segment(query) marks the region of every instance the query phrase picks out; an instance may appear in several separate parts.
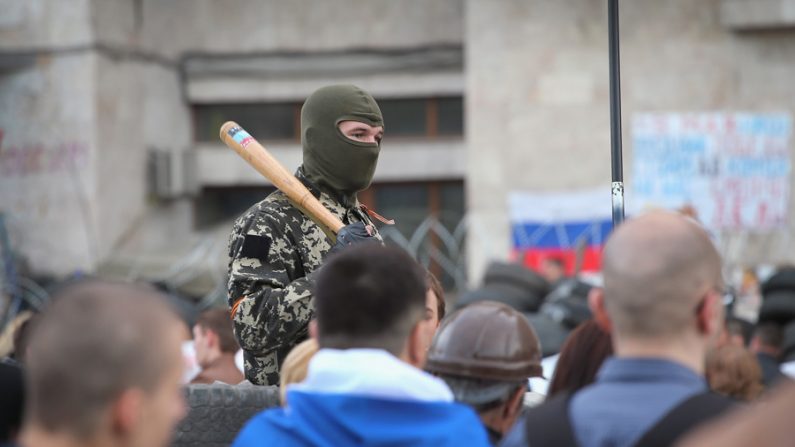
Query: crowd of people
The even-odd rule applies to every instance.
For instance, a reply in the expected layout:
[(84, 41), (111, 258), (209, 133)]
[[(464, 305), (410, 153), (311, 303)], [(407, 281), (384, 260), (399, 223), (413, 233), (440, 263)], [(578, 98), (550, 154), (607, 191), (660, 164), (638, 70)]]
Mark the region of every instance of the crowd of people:
[[(280, 370), (283, 407), (264, 410), (249, 421), (237, 436), (234, 446), (286, 445), (305, 446), (346, 445), (581, 445), (712, 445), (730, 429), (737, 436), (726, 443), (754, 438), (754, 445), (776, 445), (780, 438), (791, 442), (792, 427), (767, 414), (775, 409), (793, 411), (792, 386), (780, 371), (765, 384), (758, 358), (780, 359), (782, 334), (761, 323), (748, 340), (732, 337), (725, 319), (720, 257), (703, 229), (695, 222), (675, 213), (655, 212), (627, 221), (610, 237), (603, 254), (604, 287), (594, 289), (588, 298), (594, 316), (571, 333), (560, 353), (546, 396), (539, 396), (528, 385), (528, 379), (544, 376), (539, 338), (525, 316), (509, 306), (492, 300), (476, 301), (444, 317), (437, 284), (404, 250), (373, 244), (355, 244), (332, 256), (316, 276), (309, 338), (291, 350)], [(182, 395), (182, 343), (189, 338), (188, 329), (157, 290), (143, 285), (90, 280), (68, 286), (55, 295), (49, 308), (28, 325), (15, 361), (24, 363), (24, 373), (7, 379), (7, 370), (23, 371), (11, 362), (2, 363), (4, 411), (24, 394), (25, 419), (4, 417), (4, 441), (20, 446), (167, 445), (174, 426), (187, 412)], [(233, 361), (238, 346), (227, 309), (202, 312), (192, 330), (201, 371), (194, 383), (246, 382)]]
[[(190, 328), (179, 318), (158, 290), (144, 285), (88, 280), (68, 285), (57, 292), (46, 310), (18, 329), (13, 358), (0, 363), (2, 394), (0, 443), (25, 447), (74, 446), (166, 446), (176, 425), (189, 410), (184, 402), (184, 343), (191, 338), (199, 371), (190, 383), (279, 387), (281, 407), (264, 409), (241, 427), (232, 444), (238, 447), (274, 445), (291, 446), (526, 446), (789, 445), (795, 430), (783, 415), (795, 410), (795, 387), (784, 374), (795, 352), (786, 336), (795, 324), (795, 270), (783, 270), (766, 282), (758, 326), (744, 325), (727, 316), (721, 256), (699, 222), (677, 213), (658, 211), (638, 216), (615, 228), (602, 252), (602, 286), (585, 289), (571, 332), (550, 352), (540, 327), (509, 288), (488, 287), (462, 301), (452, 313), (447, 311), (444, 292), (437, 279), (400, 248), (384, 246), (372, 220), (385, 220), (359, 203), (355, 194), (370, 185), (385, 125), (377, 104), (369, 94), (351, 85), (321, 88), (308, 99), (301, 114), (304, 161), (296, 176), (345, 225), (334, 239), (279, 190), (251, 208), (235, 224), (229, 244), (229, 307), (205, 311)], [(525, 282), (535, 289), (541, 282), (567, 288), (562, 264), (551, 259), (538, 277)], [(554, 370), (545, 369), (545, 354), (559, 351)], [(234, 360), (239, 348), (245, 353), (242, 372)], [(533, 297), (535, 309), (544, 301)]]

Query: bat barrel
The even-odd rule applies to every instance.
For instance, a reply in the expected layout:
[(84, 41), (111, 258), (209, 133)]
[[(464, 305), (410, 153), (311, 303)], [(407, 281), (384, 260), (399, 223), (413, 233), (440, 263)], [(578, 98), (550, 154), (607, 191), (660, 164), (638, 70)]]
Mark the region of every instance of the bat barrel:
[(236, 122), (228, 121), (220, 127), (220, 138), (225, 144), (236, 152), (262, 175), (268, 179), (292, 201), (297, 207), (326, 231), (330, 238), (334, 239), (334, 237), (344, 225), (339, 219), (320, 203), (296, 177), (288, 171), (255, 139)]

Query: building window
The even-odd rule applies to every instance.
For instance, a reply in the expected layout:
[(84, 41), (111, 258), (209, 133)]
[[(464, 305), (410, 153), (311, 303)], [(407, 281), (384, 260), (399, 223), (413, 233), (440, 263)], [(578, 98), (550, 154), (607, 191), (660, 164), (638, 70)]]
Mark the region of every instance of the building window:
[(391, 100), (382, 100), (378, 101), (384, 120), (386, 126), (385, 133), (388, 137), (402, 137), (406, 136), (410, 137), (427, 136), (428, 132), (427, 105), (429, 101), (422, 99), (393, 99)]
[(300, 127), (298, 123), (297, 115), (300, 111), (300, 106), (293, 103), (270, 103), (260, 104), (255, 103), (251, 104), (228, 104), (194, 105), (195, 140), (199, 142), (219, 142), (219, 130), (222, 124), (227, 121), (235, 121), (251, 134), (263, 140), (294, 140), (300, 137)]
[[(195, 137), (196, 142), (219, 142), (219, 129), (224, 122), (231, 120), (238, 123), (257, 139), (300, 142), (300, 116), (301, 102), (282, 103), (214, 104), (197, 104), (193, 106)], [(387, 98), (377, 99), (386, 123), (386, 135), (388, 139), (411, 138), (432, 139), (436, 138), (461, 137), (464, 129), (463, 98), (459, 97), (417, 98)]]
[(440, 98), (437, 100), (438, 106), (438, 125), (437, 129), (438, 135), (451, 136), (459, 136), (463, 135), (464, 129), (464, 119), (463, 100), (460, 98)]
[(240, 216), (248, 209), (262, 200), (276, 189), (271, 186), (235, 186), (233, 187), (208, 187), (202, 189), (199, 199), (194, 201), (194, 221), (198, 230), (205, 230), (214, 228), (218, 225), (223, 224), (228, 225), (231, 229), (229, 222)]

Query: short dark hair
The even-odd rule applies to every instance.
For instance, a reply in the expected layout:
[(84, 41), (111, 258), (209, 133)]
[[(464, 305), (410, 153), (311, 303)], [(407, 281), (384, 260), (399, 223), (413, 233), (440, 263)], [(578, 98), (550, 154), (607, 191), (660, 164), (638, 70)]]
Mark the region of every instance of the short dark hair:
[(446, 305), (444, 293), (444, 290), (440, 282), (432, 272), (428, 271), (426, 273), (427, 288), (433, 292), (436, 297), (437, 301), (437, 315), (439, 320), (442, 320), (444, 318), (446, 311)]
[(782, 348), (784, 337), (783, 331), (780, 326), (774, 323), (764, 323), (756, 327), (754, 331), (754, 336), (759, 339), (759, 342), (766, 346), (772, 347), (778, 349)]
[(52, 432), (67, 432), (81, 439), (93, 436), (102, 420), (103, 413), (124, 390), (138, 388), (147, 392), (155, 390), (169, 369), (174, 367), (180, 360), (176, 346), (164, 345), (164, 340), (176, 339), (176, 331), (180, 329), (178, 319), (166, 302), (166, 297), (154, 289), (142, 284), (129, 284), (90, 280), (65, 287), (55, 294), (32, 331), (27, 366), (28, 415), (31, 421)]
[(229, 315), (228, 310), (219, 308), (204, 310), (197, 319), (196, 324), (203, 330), (209, 330), (213, 332), (218, 336), (220, 345), (220, 350), (225, 353), (236, 353), (240, 347), (234, 335), (233, 322)]
[(395, 355), (399, 355), (414, 325), (424, 317), (426, 289), (425, 272), (404, 250), (394, 247), (386, 247), (375, 244), (362, 244), (348, 248), (332, 257), (319, 272), (315, 287), (314, 296), (318, 333), (318, 343), (321, 348), (349, 349), (354, 348), (372, 348), (383, 349)]

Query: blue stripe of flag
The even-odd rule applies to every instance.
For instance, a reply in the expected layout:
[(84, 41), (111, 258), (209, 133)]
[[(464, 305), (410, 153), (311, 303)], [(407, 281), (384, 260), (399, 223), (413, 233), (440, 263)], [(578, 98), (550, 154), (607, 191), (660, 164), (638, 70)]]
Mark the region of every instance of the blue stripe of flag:
[(603, 244), (612, 229), (612, 220), (584, 221), (578, 222), (574, 221), (553, 223), (529, 222), (513, 223), (512, 228), (513, 243), (515, 249), (543, 248), (541, 249), (551, 248), (568, 249), (577, 247), (577, 241), (581, 238), (585, 238), (587, 246), (599, 246)]

